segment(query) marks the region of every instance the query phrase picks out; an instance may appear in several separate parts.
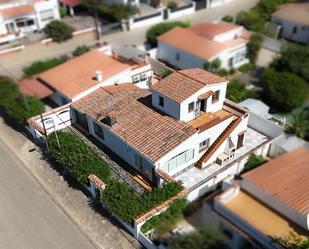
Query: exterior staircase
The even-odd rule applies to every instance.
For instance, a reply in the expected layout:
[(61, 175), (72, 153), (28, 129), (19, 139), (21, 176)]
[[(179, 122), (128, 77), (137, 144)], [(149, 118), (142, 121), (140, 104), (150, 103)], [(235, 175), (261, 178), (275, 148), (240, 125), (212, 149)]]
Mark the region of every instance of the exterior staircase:
[(235, 118), (220, 135), (213, 143), (203, 155), (197, 162), (195, 166), (200, 169), (202, 169), (203, 162), (207, 162), (210, 158), (225, 140), (229, 137), (232, 132), (238, 125), (241, 121), (241, 118)]

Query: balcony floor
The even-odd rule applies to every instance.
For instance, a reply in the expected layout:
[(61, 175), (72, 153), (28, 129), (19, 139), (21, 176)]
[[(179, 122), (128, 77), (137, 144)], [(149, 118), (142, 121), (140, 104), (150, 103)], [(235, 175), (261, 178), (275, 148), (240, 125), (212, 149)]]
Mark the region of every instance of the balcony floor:
[[(192, 167), (176, 176), (175, 179), (183, 182), (183, 184), (186, 188), (190, 189), (194, 188), (194, 186), (198, 185), (206, 179), (217, 171), (224, 167), (215, 163), (202, 170), (195, 168), (197, 167)], [(244, 146), (239, 149), (235, 152), (235, 157), (233, 161), (230, 162), (232, 163), (237, 159), (248, 153), (250, 151), (258, 147), (268, 140), (269, 140), (269, 138), (253, 129), (248, 127), (246, 136), (244, 144)]]

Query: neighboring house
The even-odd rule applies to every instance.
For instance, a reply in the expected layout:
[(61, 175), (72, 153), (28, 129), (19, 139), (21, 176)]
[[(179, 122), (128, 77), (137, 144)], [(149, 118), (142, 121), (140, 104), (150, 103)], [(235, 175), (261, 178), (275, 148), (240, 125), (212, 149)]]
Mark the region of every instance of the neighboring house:
[(302, 139), (294, 135), (288, 134), (283, 134), (285, 135), (281, 137), (272, 143), (272, 144), (269, 151), (269, 156), (272, 157), (276, 157), (282, 154), (287, 153), (299, 148), (304, 147), (309, 147), (309, 143)]
[(305, 3), (292, 3), (281, 5), (277, 11), (273, 13), (271, 18), (271, 22), (276, 24), (280, 26), (279, 36), (288, 40), (289, 40), (305, 44), (309, 44), (309, 2)]
[(127, 53), (119, 54), (117, 49), (112, 49), (109, 45), (99, 49), (95, 49), (82, 55), (69, 60), (64, 63), (38, 75), (33, 79), (21, 81), (21, 89), (27, 94), (34, 95), (39, 98), (43, 98), (48, 97), (60, 106), (70, 102), (75, 101), (81, 98), (103, 86), (126, 83), (132, 83), (141, 88), (147, 88), (151, 85), (152, 75), (151, 65), (146, 62), (146, 58), (139, 54), (134, 53), (133, 49), (125, 50)]
[(238, 104), (247, 109), (251, 112), (265, 119), (269, 119), (271, 116), (269, 113), (269, 111), (270, 107), (260, 100), (251, 98), (249, 98), (245, 100)]
[(247, 44), (249, 39), (250, 33), (241, 26), (227, 23), (202, 23), (186, 28), (177, 27), (165, 33), (158, 37), (157, 58), (170, 64), (177, 68), (184, 69), (195, 67), (199, 68), (203, 68), (205, 61), (210, 62), (216, 59), (221, 60), (221, 67), (227, 69), (236, 68), (249, 62), (247, 55)]
[(308, 196), (309, 190), (309, 183), (308, 179), (309, 171), (309, 147), (301, 148), (283, 155), (243, 175), (239, 186), (235, 185), (220, 195), (215, 198), (214, 209), (218, 213), (240, 230), (244, 232), (263, 247), (271, 249), (278, 248), (284, 248), (278, 241), (278, 237), (284, 237), (293, 232), (305, 238), (308, 236), (309, 228), (309, 200)]
[(0, 43), (4, 43), (23, 37), (29, 32), (38, 31), (44, 28), (50, 21), (60, 19), (58, 4), (58, 0), (37, 0), (33, 1), (27, 0), (23, 0), (19, 1), (15, 0), (0, 0)]
[[(241, 171), (250, 154), (254, 153), (265, 156), (272, 140), (281, 135), (282, 129), (270, 122), (248, 112), (247, 110), (225, 98), (227, 84), (227, 80), (201, 69), (190, 69), (175, 72), (158, 82), (149, 90), (139, 88), (132, 84), (123, 84), (107, 86), (102, 85), (83, 97), (75, 98), (70, 106), (70, 115), (68, 124), (72, 124), (79, 129), (95, 138), (109, 148), (129, 164), (142, 176), (154, 186), (158, 186), (164, 177), (169, 176), (183, 182), (184, 187), (190, 190), (188, 199), (193, 200), (212, 189), (224, 179), (232, 177)], [(59, 122), (55, 119), (64, 111), (58, 108), (52, 113), (50, 112), (43, 116), (47, 133), (63, 128), (63, 118)], [(41, 117), (35, 117), (30, 120), (30, 126), (36, 129), (32, 132), (35, 136), (44, 134)], [(51, 123), (51, 119), (55, 120)]]

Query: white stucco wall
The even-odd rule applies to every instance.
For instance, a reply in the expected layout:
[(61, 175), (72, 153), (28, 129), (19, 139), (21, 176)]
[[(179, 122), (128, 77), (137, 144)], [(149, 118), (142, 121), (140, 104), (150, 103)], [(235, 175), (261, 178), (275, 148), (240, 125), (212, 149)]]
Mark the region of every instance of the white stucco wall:
[[(132, 69), (130, 73), (131, 80), (130, 81), (138, 87), (144, 89), (145, 89), (149, 88), (149, 84), (148, 82), (149, 80), (151, 85), (151, 83), (153, 72), (150, 64), (147, 64), (147, 65), (139, 67), (135, 69)], [(137, 83), (134, 82), (134, 77), (138, 77), (140, 80), (139, 82)], [(145, 80), (141, 80), (143, 75), (146, 79)]]
[[(35, 5), (34, 5), (37, 17), (36, 19), (38, 27), (39, 30), (43, 29), (48, 23), (54, 20), (59, 20), (60, 18), (60, 16), (58, 2), (57, 0), (49, 0), (47, 1), (40, 1), (35, 3)], [(41, 19), (40, 12), (44, 11), (48, 11), (46, 10), (53, 10), (53, 20), (46, 20), (46, 21)]]
[(240, 27), (235, 29), (218, 35), (213, 37), (213, 40), (217, 41), (222, 42), (234, 39), (236, 35), (237, 37), (241, 36), (241, 35), (243, 31), (243, 27), (242, 26)]
[(289, 219), (290, 219), (308, 231), (309, 230), (308, 221), (308, 216), (309, 214), (302, 214), (296, 210), (292, 208), (291, 208), (285, 203), (280, 200), (274, 196), (261, 189), (253, 183), (244, 178), (241, 184), (242, 184), (242, 188), (244, 189), (254, 196), (258, 199), (260, 200)]
[[(271, 21), (277, 24), (282, 25), (282, 31), (281, 36), (286, 39), (302, 43), (307, 44), (309, 44), (309, 26), (306, 26), (302, 24), (297, 23), (292, 21), (281, 19), (277, 17), (273, 17), (272, 16)], [(297, 27), (297, 32), (293, 34), (293, 31), (294, 27)]]

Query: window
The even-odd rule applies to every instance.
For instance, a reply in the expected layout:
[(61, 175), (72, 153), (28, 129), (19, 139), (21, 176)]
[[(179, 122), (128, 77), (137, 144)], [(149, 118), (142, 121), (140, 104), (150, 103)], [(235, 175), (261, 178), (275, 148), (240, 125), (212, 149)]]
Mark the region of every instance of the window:
[(171, 159), (165, 163), (164, 164), (162, 168), (164, 171), (168, 172), (172, 171), (178, 167), (188, 162), (194, 158), (194, 151), (195, 150), (191, 149), (179, 154)]
[(51, 20), (55, 19), (54, 18), (54, 12), (52, 8), (51, 10), (47, 10), (41, 11), (39, 13), (41, 21), (43, 22)]
[(293, 34), (296, 34), (298, 30), (297, 26), (294, 26), (293, 30)]
[(163, 107), (164, 107), (164, 98), (160, 96), (159, 97), (159, 105)]
[(213, 96), (212, 97), (212, 103), (215, 103), (219, 101), (220, 94), (220, 90), (217, 90)]
[(97, 136), (102, 139), (104, 139), (104, 137), (103, 128), (96, 123), (93, 123), (94, 131)]
[(134, 76), (133, 79), (133, 83), (138, 83), (140, 80), (140, 76), (138, 75), (136, 76)]
[(147, 75), (146, 74), (142, 74), (140, 78), (141, 78), (141, 81), (143, 81), (147, 79)]
[(210, 138), (207, 139), (199, 143), (199, 147), (200, 151), (201, 151), (209, 147), (210, 142)]
[(180, 59), (180, 55), (177, 51), (176, 56), (176, 60), (179, 61)]
[(192, 103), (189, 103), (188, 107), (188, 111), (189, 113), (193, 111), (194, 111), (194, 102), (190, 102)]
[(135, 154), (135, 164), (137, 169), (146, 176), (148, 177), (148, 179), (152, 180), (153, 174), (153, 168), (151, 164), (142, 157), (137, 154)]
[(243, 61), (243, 60), (247, 58), (247, 51), (243, 50), (244, 51), (241, 51), (235, 54), (233, 58), (233, 63), (236, 64)]

